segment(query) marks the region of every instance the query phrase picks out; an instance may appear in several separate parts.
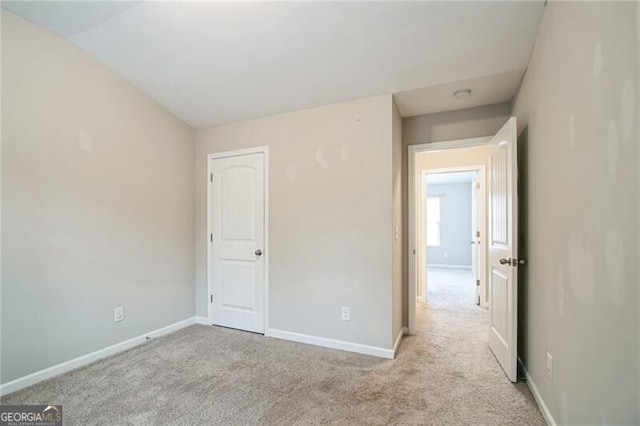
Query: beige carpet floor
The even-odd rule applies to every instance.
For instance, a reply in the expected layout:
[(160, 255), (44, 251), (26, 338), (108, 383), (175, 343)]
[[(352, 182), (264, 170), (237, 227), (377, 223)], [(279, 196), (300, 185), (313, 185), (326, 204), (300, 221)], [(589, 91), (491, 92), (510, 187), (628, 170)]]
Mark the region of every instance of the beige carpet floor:
[(419, 328), (417, 336), (405, 337), (395, 360), (387, 360), (289, 342), (218, 327), (195, 325), (128, 351), (4, 397), (2, 404), (63, 404), (66, 425), (145, 425), (266, 424), (270, 425), (321, 424), (360, 425), (365, 424), (484, 425), (543, 425), (544, 421), (525, 383), (510, 384), (487, 346), (487, 312), (475, 305), (473, 279), (467, 271), (431, 270), (428, 302), (419, 307)]

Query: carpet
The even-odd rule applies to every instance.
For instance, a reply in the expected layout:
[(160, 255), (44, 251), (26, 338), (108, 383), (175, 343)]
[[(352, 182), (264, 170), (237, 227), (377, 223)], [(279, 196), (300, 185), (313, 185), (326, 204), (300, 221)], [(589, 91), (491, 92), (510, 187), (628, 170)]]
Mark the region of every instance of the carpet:
[(426, 302), (418, 306), (418, 331), (416, 336), (405, 336), (395, 361), (295, 343), (219, 327), (194, 325), (127, 351), (3, 397), (2, 404), (62, 404), (66, 425), (195, 425), (214, 424), (235, 425), (246, 424), (291, 425), (297, 424), (372, 425), (545, 425), (544, 421), (525, 383), (510, 384), (487, 345), (488, 312), (475, 304), (473, 276), (467, 271), (433, 269), (428, 271), (429, 285)]

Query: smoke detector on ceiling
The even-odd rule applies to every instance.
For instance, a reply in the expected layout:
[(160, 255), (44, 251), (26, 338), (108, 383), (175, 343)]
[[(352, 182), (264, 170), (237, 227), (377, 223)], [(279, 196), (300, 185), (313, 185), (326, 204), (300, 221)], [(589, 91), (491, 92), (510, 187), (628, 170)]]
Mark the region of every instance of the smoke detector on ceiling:
[(456, 99), (462, 99), (466, 98), (470, 96), (472, 91), (471, 89), (462, 89), (454, 92), (453, 95)]

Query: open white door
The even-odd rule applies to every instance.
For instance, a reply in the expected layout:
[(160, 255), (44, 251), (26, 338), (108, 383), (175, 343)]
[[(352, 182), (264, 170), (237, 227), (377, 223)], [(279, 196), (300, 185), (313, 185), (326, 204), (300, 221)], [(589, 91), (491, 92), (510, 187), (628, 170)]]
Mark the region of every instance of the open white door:
[(516, 119), (512, 116), (489, 143), (493, 148), (490, 158), (489, 212), (488, 271), (490, 302), (490, 315), (489, 346), (510, 380), (515, 383), (517, 379), (517, 269), (519, 263), (517, 256), (517, 145), (516, 141), (517, 133)]
[(213, 324), (260, 333), (264, 333), (265, 291), (265, 262), (263, 254), (265, 238), (265, 153), (253, 153), (211, 159), (210, 168), (210, 247), (210, 319)]

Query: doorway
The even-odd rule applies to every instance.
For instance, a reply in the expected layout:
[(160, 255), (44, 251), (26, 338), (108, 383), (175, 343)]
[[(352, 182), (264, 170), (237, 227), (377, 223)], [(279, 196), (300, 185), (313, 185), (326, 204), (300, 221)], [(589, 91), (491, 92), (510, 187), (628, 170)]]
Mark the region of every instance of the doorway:
[[(433, 172), (447, 172), (478, 171), (487, 168), (490, 150), (489, 143), (492, 137), (480, 137), (469, 139), (441, 142), (409, 146), (408, 153), (408, 214), (409, 270), (408, 293), (408, 328), (409, 334), (415, 334), (417, 318), (416, 311), (416, 304), (418, 300), (418, 291), (426, 290), (426, 266), (428, 262), (426, 255), (425, 229), (423, 216), (425, 207), (421, 201), (426, 193), (426, 174), (429, 169)], [(481, 296), (481, 306), (483, 301)]]
[[(430, 277), (449, 275), (454, 275), (454, 270), (458, 270), (469, 287), (469, 300), (484, 308), (488, 307), (488, 302), (485, 269), (486, 249), (485, 238), (486, 234), (485, 193), (485, 163), (465, 166), (444, 168), (422, 168), (421, 172), (424, 188), (422, 203), (417, 209), (418, 221), (425, 224), (418, 230), (420, 250), (418, 264), (418, 301), (425, 301), (428, 296)], [(464, 149), (458, 152), (454, 162), (466, 163), (488, 159), (488, 149), (478, 150), (465, 154)], [(425, 167), (433, 163), (417, 161)], [(428, 156), (434, 154), (424, 153), (420, 156)], [(426, 268), (426, 273), (421, 269)]]
[(268, 274), (268, 147), (212, 154), (208, 155), (208, 244), (207, 248), (208, 318), (211, 324), (264, 334), (267, 322)]
[(430, 167), (420, 160), (431, 153), (436, 162), (431, 167), (469, 167), (470, 155), (459, 156), (461, 152), (468, 154), (473, 150), (483, 152), (479, 163), (485, 163), (487, 172), (486, 199), (486, 238), (480, 233), (480, 242), (486, 245), (485, 275), (486, 290), (479, 293), (482, 305), (483, 292), (489, 307), (488, 322), (488, 346), (511, 382), (517, 381), (517, 267), (524, 265), (524, 260), (518, 258), (517, 229), (517, 132), (516, 119), (511, 117), (495, 136), (410, 146), (408, 154), (409, 212), (409, 258), (408, 325), (409, 334), (416, 334), (417, 308), (419, 291), (426, 278), (427, 250), (425, 229), (429, 226), (424, 218), (427, 200), (425, 188), (428, 184), (424, 176)]

